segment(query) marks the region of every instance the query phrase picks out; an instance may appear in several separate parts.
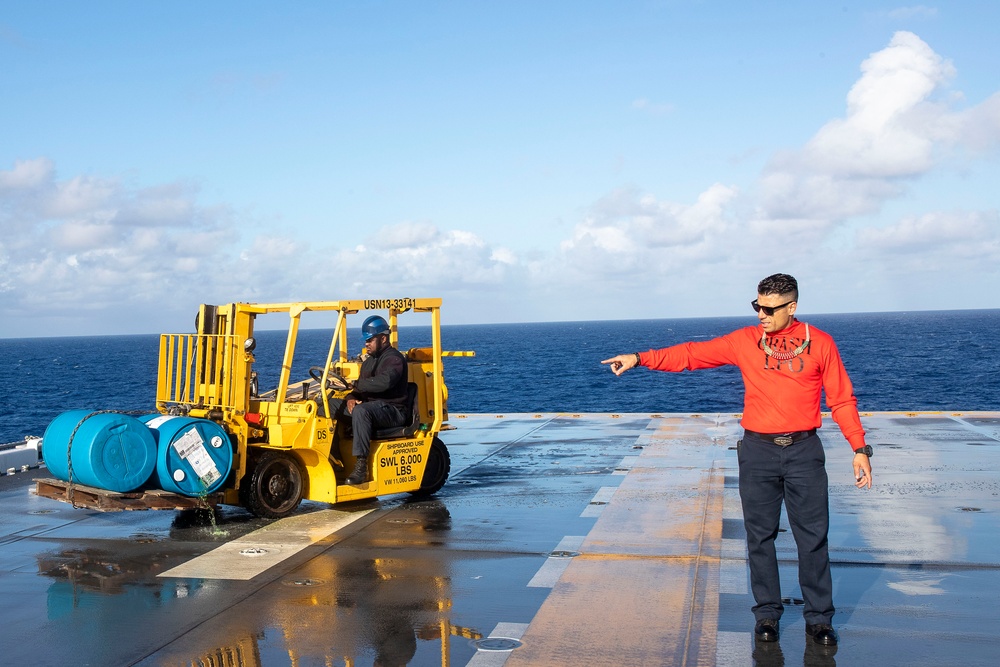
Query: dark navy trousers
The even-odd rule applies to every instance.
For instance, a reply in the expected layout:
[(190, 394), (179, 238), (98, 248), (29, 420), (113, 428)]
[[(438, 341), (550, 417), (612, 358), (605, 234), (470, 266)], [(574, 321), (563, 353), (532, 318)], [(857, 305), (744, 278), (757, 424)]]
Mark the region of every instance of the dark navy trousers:
[(799, 582), (804, 604), (803, 615), (807, 624), (830, 624), (835, 611), (832, 599), (832, 581), (828, 550), (829, 509), (828, 496), (828, 479), (825, 467), (825, 455), (820, 437), (813, 435), (786, 447), (746, 433), (738, 450), (739, 472), (739, 487), (746, 531), (751, 588), (756, 604), (753, 609), (756, 620), (780, 618), (784, 610), (781, 598), (779, 572), (774, 541), (778, 533), (781, 508), (783, 501), (797, 548)]
[(406, 419), (401, 408), (395, 405), (382, 400), (377, 399), (364, 401), (355, 405), (351, 414), (353, 433), (353, 442), (352, 453), (356, 456), (368, 456), (372, 435), (376, 429), (402, 426), (406, 423)]

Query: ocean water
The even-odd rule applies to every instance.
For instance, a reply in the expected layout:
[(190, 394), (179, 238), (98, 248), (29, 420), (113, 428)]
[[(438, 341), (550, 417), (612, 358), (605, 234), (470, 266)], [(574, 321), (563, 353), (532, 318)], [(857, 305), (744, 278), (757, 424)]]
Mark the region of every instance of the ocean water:
[[(445, 373), (451, 413), (576, 412), (737, 412), (742, 410), (742, 383), (738, 370), (728, 367), (681, 373), (660, 373), (638, 368), (618, 378), (598, 362), (613, 355), (717, 336), (757, 321), (750, 317), (442, 326), (442, 341), (446, 350), (475, 350), (475, 358), (445, 358)], [(861, 411), (927, 410), (1000, 410), (1000, 310), (846, 314), (805, 316), (801, 319), (833, 335), (852, 379)], [(0, 443), (19, 441), (26, 435), (41, 435), (50, 420), (65, 410), (80, 409), (152, 412), (155, 401), (158, 335), (0, 339)], [(258, 331), (257, 364), (262, 391), (274, 386), (284, 346), (285, 331)], [(330, 330), (303, 330), (293, 370), (293, 379), (306, 378), (310, 366), (324, 363)], [(430, 345), (429, 327), (400, 327), (401, 348)], [(360, 352), (361, 343), (354, 330), (349, 349)]]

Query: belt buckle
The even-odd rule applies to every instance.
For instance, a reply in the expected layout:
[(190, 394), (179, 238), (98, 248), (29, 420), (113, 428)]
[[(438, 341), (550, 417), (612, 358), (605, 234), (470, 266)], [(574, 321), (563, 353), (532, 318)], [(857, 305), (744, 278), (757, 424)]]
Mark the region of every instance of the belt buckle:
[(782, 435), (774, 438), (773, 440), (774, 444), (782, 447), (786, 447), (794, 443), (793, 437), (786, 435)]

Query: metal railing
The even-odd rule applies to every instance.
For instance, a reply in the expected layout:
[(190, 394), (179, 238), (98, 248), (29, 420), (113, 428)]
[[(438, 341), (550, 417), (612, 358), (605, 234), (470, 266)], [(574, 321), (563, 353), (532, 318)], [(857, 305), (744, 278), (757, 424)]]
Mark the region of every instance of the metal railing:
[(160, 340), (159, 371), (157, 389), (157, 404), (176, 404), (208, 408), (237, 408), (236, 379), (226, 370), (234, 367), (234, 356), (238, 351), (237, 337), (232, 335), (196, 334), (162, 334)]

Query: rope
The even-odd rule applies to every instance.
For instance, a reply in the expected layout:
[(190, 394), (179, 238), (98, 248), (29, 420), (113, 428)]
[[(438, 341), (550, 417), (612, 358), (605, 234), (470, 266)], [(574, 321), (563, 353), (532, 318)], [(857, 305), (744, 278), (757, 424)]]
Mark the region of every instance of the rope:
[(73, 478), (73, 466), (71, 453), (73, 441), (80, 427), (84, 422), (92, 417), (102, 414), (125, 414), (112, 410), (103, 410), (89, 413), (79, 421), (73, 430), (69, 438), (67, 445), (68, 491), (70, 504), (75, 509), (79, 507), (75, 505), (75, 488)]

